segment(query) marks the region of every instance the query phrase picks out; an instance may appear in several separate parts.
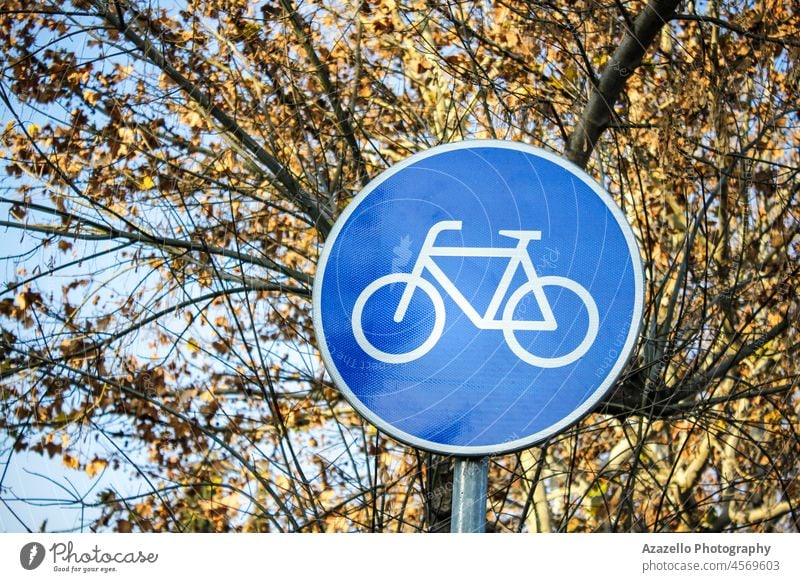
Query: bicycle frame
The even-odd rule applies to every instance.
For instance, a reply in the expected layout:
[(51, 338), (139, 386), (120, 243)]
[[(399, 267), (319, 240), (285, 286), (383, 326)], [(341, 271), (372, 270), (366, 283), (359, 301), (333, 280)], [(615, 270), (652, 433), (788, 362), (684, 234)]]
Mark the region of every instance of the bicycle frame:
[[(541, 240), (541, 231), (529, 231), (499, 230), (500, 235), (517, 239), (519, 243), (514, 247), (500, 248), (435, 246), (436, 239), (441, 232), (451, 230), (461, 230), (463, 221), (441, 221), (430, 228), (418, 257), (410, 274), (411, 281), (406, 285), (394, 316), (394, 322), (401, 322), (410, 304), (414, 292), (426, 269), (478, 329), (495, 330), (514, 330), (551, 331), (557, 328), (556, 320), (527, 250), (528, 243), (532, 240)], [(491, 299), (484, 314), (480, 315), (442, 270), (435, 262), (434, 257), (467, 257), (508, 258), (509, 262)], [(534, 321), (526, 320), (495, 319), (503, 300), (507, 294), (513, 278), (521, 265), (527, 278), (527, 285), (537, 301), (543, 319)]]

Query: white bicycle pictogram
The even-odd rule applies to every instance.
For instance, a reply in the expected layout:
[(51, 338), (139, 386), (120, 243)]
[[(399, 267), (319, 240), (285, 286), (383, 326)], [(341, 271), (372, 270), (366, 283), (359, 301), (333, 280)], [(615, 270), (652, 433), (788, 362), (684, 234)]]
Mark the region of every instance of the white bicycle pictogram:
[[(384, 363), (399, 364), (413, 361), (428, 353), (438, 342), (445, 327), (445, 305), (440, 291), (430, 282), (421, 276), (426, 269), (434, 279), (479, 330), (502, 330), (505, 341), (514, 354), (526, 363), (543, 368), (556, 368), (570, 364), (585, 354), (594, 342), (599, 328), (599, 315), (595, 301), (586, 289), (574, 280), (558, 276), (538, 276), (527, 249), (530, 241), (541, 240), (541, 231), (530, 230), (499, 230), (499, 235), (518, 240), (516, 247), (461, 247), (435, 246), (436, 237), (443, 231), (462, 229), (462, 221), (441, 221), (432, 226), (428, 232), (419, 255), (410, 273), (394, 273), (380, 277), (365, 287), (355, 302), (351, 319), (353, 332), (357, 343), (367, 354)], [(402, 323), (417, 288), (427, 294), (434, 307), (434, 325), (429, 337), (413, 350), (400, 353), (389, 353), (376, 348), (364, 334), (362, 320), (365, 306), (370, 297), (383, 287), (402, 282), (405, 286), (393, 318), (396, 323)], [(558, 325), (543, 289), (548, 286), (562, 288), (573, 292), (580, 300), (588, 313), (588, 324), (586, 333), (579, 345), (566, 354), (554, 357), (537, 356), (525, 349), (515, 335), (517, 331), (556, 331)], [(508, 258), (509, 262), (483, 316), (475, 309), (436, 263), (434, 257), (473, 257)], [(520, 302), (527, 293), (532, 294), (538, 306), (541, 320), (514, 320), (513, 316)], [(520, 266), (528, 279), (509, 296), (499, 320), (497, 315), (503, 300), (507, 295), (514, 276)]]

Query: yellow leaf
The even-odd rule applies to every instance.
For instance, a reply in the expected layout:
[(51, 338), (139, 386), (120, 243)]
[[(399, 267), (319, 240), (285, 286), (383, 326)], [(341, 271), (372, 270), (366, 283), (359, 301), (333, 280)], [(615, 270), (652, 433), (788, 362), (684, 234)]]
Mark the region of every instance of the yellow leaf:
[(41, 294), (28, 291), (24, 291), (16, 296), (16, 302), (22, 310), (26, 310), (36, 303), (41, 303)]
[(67, 468), (74, 469), (78, 469), (79, 465), (78, 459), (72, 456), (65, 452), (62, 458), (63, 463)]
[(133, 130), (127, 127), (121, 127), (117, 129), (117, 133), (121, 140), (126, 143), (133, 143), (135, 139), (135, 134)]
[(101, 472), (107, 465), (107, 461), (100, 459), (95, 459), (88, 463), (85, 468), (86, 471), (89, 476), (92, 477)]
[(587, 495), (591, 498), (601, 496), (607, 493), (608, 489), (608, 483), (602, 483), (595, 481), (590, 488)]
[(98, 101), (100, 97), (99, 93), (92, 91), (86, 88), (83, 92), (83, 97), (85, 101), (91, 105), (95, 105)]
[(505, 32), (506, 45), (514, 49), (519, 43), (520, 39), (517, 33), (513, 29)]
[(142, 189), (147, 190), (152, 189), (155, 185), (153, 180), (150, 176), (146, 176), (141, 180), (141, 185)]

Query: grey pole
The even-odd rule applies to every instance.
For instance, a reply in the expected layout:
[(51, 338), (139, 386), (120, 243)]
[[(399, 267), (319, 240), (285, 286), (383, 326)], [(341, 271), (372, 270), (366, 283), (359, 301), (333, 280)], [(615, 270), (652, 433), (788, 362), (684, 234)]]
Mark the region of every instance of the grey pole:
[(488, 458), (456, 457), (454, 472), (453, 485), (451, 524), (451, 532), (458, 533), (484, 533), (486, 528), (486, 517), (488, 474)]

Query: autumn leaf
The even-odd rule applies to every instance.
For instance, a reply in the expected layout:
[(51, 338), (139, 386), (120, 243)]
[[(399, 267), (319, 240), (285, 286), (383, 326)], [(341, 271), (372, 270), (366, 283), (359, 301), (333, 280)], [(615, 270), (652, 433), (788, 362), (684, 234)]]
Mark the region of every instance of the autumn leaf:
[(89, 477), (93, 477), (104, 470), (107, 467), (108, 463), (106, 460), (96, 458), (86, 464), (85, 469)]
[(66, 467), (70, 469), (79, 469), (79, 462), (77, 458), (65, 452), (62, 457), (62, 464)]
[(23, 311), (29, 309), (34, 305), (42, 303), (42, 297), (40, 293), (28, 291), (24, 291), (16, 296), (16, 303)]

